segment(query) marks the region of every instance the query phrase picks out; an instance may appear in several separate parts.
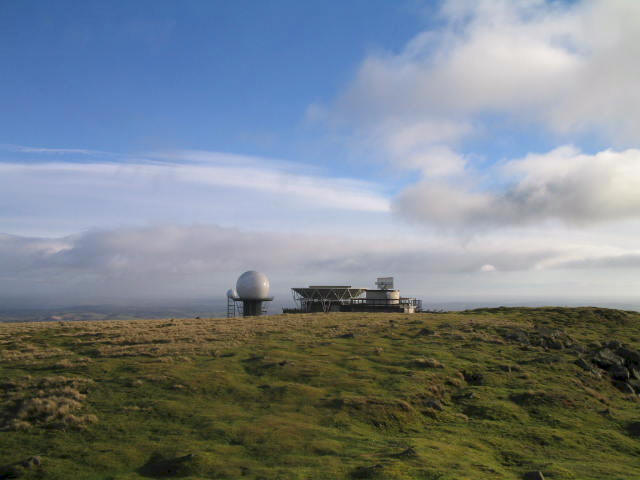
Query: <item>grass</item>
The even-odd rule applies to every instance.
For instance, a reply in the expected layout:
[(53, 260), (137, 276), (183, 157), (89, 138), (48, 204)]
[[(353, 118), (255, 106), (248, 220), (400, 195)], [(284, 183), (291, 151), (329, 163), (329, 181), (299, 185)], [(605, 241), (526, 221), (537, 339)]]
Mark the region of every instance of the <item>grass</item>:
[[(616, 340), (640, 350), (640, 314), (595, 308), (502, 308), (439, 314), (320, 314), (275, 316), (249, 319), (204, 319), (0, 324), (0, 465), (24, 478), (125, 480), (150, 478), (293, 479), (365, 478), (404, 479), (520, 479), (526, 471), (539, 470), (549, 479), (628, 479), (640, 477), (640, 439), (633, 426), (640, 420), (638, 397), (618, 390), (609, 377), (580, 369), (574, 362), (595, 344)], [(38, 455), (40, 466), (19, 467), (16, 463)], [(531, 343), (519, 341), (524, 334)]]

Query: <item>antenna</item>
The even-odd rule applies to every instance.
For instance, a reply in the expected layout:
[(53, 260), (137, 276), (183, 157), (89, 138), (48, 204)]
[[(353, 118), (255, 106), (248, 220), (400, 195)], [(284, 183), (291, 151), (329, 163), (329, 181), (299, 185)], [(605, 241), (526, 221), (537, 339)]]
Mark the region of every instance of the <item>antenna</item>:
[(381, 290), (393, 290), (394, 288), (394, 277), (378, 277), (376, 282), (375, 283), (378, 289)]

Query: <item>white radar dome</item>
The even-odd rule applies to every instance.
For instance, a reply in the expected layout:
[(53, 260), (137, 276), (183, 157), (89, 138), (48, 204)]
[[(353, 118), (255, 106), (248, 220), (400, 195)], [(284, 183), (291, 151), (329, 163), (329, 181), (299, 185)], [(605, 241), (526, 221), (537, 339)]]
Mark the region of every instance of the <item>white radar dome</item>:
[(228, 298), (237, 298), (238, 296), (236, 290), (237, 289), (229, 289), (226, 294)]
[(239, 298), (254, 300), (268, 298), (270, 286), (268, 278), (262, 273), (254, 271), (247, 271), (238, 278), (236, 285), (236, 290)]

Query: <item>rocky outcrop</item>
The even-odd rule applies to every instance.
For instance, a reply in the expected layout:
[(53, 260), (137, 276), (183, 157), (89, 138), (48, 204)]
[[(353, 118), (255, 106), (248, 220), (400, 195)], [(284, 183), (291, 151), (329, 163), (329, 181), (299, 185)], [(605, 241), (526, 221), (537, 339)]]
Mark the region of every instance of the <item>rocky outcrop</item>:
[(590, 349), (585, 356), (578, 359), (575, 363), (582, 369), (598, 375), (606, 374), (617, 388), (624, 393), (632, 395), (636, 394), (640, 394), (640, 352), (632, 349), (628, 346), (618, 341), (611, 341), (605, 345), (598, 343), (593, 343), (589, 345)]

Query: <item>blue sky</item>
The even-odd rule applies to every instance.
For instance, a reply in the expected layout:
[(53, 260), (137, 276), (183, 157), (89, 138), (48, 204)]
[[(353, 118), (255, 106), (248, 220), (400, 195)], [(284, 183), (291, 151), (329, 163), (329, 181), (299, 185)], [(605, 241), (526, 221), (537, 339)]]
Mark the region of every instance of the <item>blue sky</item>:
[(404, 290), (434, 302), (464, 298), (501, 302), (587, 301), (596, 295), (609, 303), (633, 298), (639, 285), (640, 152), (639, 148), (640, 4), (631, 0), (584, 0), (569, 2), (533, 0), (355, 1), (343, 2), (174, 2), (34, 2), (0, 2), (0, 248), (2, 301), (20, 305), (88, 303), (205, 297), (225, 290), (245, 269), (262, 269), (271, 276), (275, 292), (283, 296), (294, 283), (370, 284), (377, 275), (396, 275)]
[(47, 3), (46, 2), (4, 2), (0, 7), (0, 46), (5, 66), (2, 78), (0, 127), (6, 142), (31, 145), (68, 146), (125, 153), (153, 149), (205, 149), (340, 164), (329, 144), (322, 147), (333, 153), (328, 160), (306, 147), (318, 135), (305, 125), (305, 110), (311, 102), (329, 102), (349, 80), (365, 53), (381, 48), (399, 48), (424, 25), (428, 8), (412, 2), (358, 1), (339, 3), (282, 1), (270, 2), (118, 2), (107, 5), (100, 1)]

